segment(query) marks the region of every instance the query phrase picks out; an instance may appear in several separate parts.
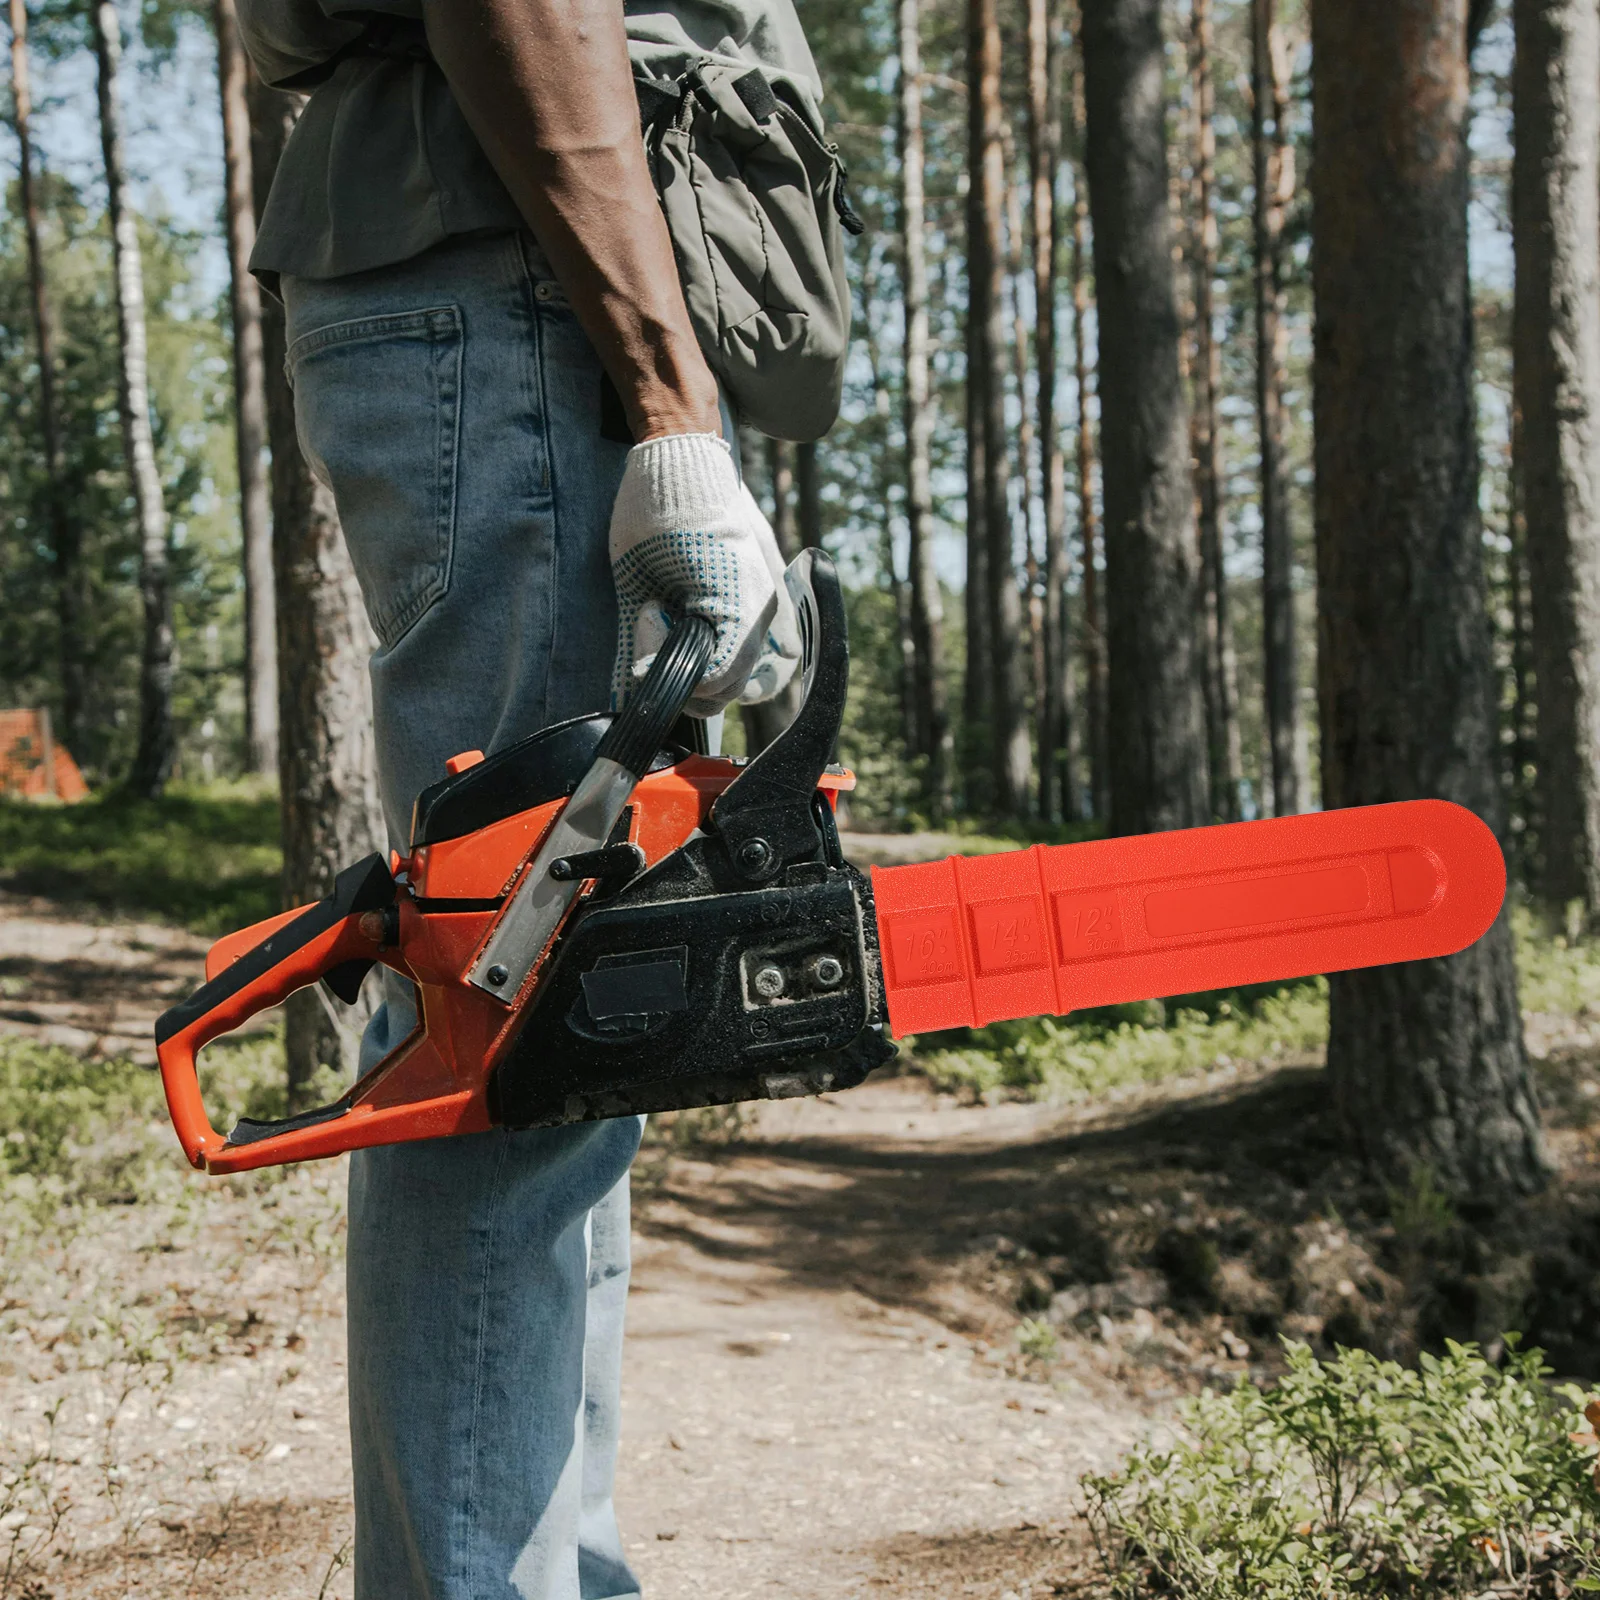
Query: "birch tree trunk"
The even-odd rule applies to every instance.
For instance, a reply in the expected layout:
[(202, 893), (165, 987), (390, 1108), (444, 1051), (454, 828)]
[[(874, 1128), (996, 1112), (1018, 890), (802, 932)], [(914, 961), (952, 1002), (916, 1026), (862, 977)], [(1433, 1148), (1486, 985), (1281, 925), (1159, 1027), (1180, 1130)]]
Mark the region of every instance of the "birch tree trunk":
[(1032, 227), (1032, 270), (1035, 302), (1038, 436), (1044, 528), (1043, 664), (1038, 721), (1040, 814), (1076, 819), (1078, 786), (1073, 768), (1072, 679), (1067, 596), (1069, 563), (1065, 535), (1065, 463), (1057, 414), (1057, 325), (1056, 286), (1060, 225), (1057, 196), (1062, 144), (1060, 77), (1060, 0), (1029, 0), (1027, 24), (1029, 153)]
[(1107, 559), (1110, 830), (1119, 835), (1199, 825), (1208, 820), (1203, 720), (1194, 669), (1193, 627), (1197, 588), (1187, 415), (1180, 369), (1180, 332), (1170, 234), (1163, 83), (1164, 57), (1159, 0), (1083, 0), (1087, 164), (1094, 240)]
[(158, 796), (170, 777), (175, 755), (173, 712), (174, 633), (169, 563), (167, 517), (154, 450), (148, 382), (148, 349), (141, 252), (136, 218), (128, 208), (119, 76), (122, 52), (120, 22), (112, 0), (92, 0), (101, 142), (107, 185), (117, 299), (119, 356), (119, 407), (124, 450), (134, 495), (140, 546), (139, 583), (143, 614), (138, 745), (128, 783), (134, 794)]
[(1071, 167), (1073, 188), (1070, 269), (1074, 377), (1076, 401), (1075, 464), (1079, 503), (1082, 572), (1081, 619), (1086, 735), (1091, 816), (1105, 820), (1110, 814), (1109, 756), (1106, 721), (1107, 687), (1106, 635), (1099, 571), (1100, 551), (1099, 520), (1095, 497), (1095, 439), (1089, 407), (1090, 371), (1088, 330), (1089, 200), (1082, 156), (1084, 124), (1081, 11), (1068, 59), (1069, 95), (1073, 149)]
[(213, 0), (213, 22), (217, 41), (219, 90), (224, 149), (226, 238), (228, 247), (234, 360), (235, 423), (245, 594), (245, 715), (248, 770), (262, 774), (276, 774), (278, 764), (278, 705), (270, 505), (266, 455), (266, 427), (260, 292), (248, 268), (255, 232), (247, 86), (250, 70), (239, 35), (235, 0)]
[(1590, 920), (1600, 913), (1600, 4), (1595, 0), (1517, 0), (1512, 9), (1515, 32), (1513, 210), (1515, 281), (1513, 324), (1514, 403), (1519, 417), (1517, 475), (1529, 576), (1535, 677), (1538, 808), (1542, 823), (1538, 895), (1554, 911), (1576, 903)]
[(1263, 661), (1264, 708), (1274, 815), (1297, 814), (1307, 798), (1299, 724), (1299, 693), (1293, 587), (1293, 547), (1284, 470), (1283, 397), (1287, 355), (1282, 239), (1285, 218), (1295, 187), (1294, 157), (1288, 129), (1288, 50), (1276, 16), (1276, 0), (1251, 0), (1252, 52), (1251, 57), (1256, 390), (1262, 538)]
[[(1468, 249), (1467, 0), (1345, 0), (1313, 8), (1315, 154), (1312, 178), (1315, 293), (1314, 403), (1323, 800), (1332, 807), (1434, 796), (1465, 804), (1498, 828), (1502, 819), (1497, 725), (1479, 517)], [(1328, 1068), (1337, 1110), (1350, 1141), (1381, 1177), (1402, 1183), (1422, 1165), (1449, 1191), (1482, 1202), (1540, 1187), (1548, 1170), (1523, 1040), (1508, 920), (1503, 916), (1482, 940), (1456, 956), (1333, 976)]]
[(919, 0), (898, 0), (900, 207), (904, 327), (903, 422), (906, 442), (909, 620), (912, 653), (911, 717), (915, 751), (925, 762), (925, 796), (931, 819), (941, 819), (949, 807), (950, 733), (942, 679), (943, 605), (932, 544), (931, 442), (935, 415), (930, 396), (928, 287), (924, 195), (925, 149), (923, 130)]
[(61, 734), (68, 749), (81, 753), (86, 703), (84, 621), (86, 603), (80, 530), (70, 514), (65, 493), (53, 328), (43, 253), (31, 133), (31, 83), (28, 48), (28, 16), (25, 0), (9, 0), (13, 97), (13, 124), (19, 147), (19, 185), (27, 252), (31, 311), (39, 368), (39, 423), (46, 478), (45, 491), (56, 591), (57, 657), (61, 688)]
[(1194, 429), (1204, 638), (1215, 719), (1209, 742), (1213, 808), (1224, 822), (1240, 818), (1241, 751), (1237, 711), (1237, 666), (1229, 619), (1224, 550), (1218, 399), (1221, 385), (1220, 352), (1215, 337), (1214, 284), (1219, 243), (1214, 197), (1215, 179), (1214, 87), (1211, 63), (1213, 28), (1211, 0), (1193, 0), (1191, 15), (1191, 71), (1195, 140), (1193, 171), (1194, 245), (1192, 257), (1194, 309), (1196, 425)]
[[(338, 870), (383, 845), (385, 833), (377, 789), (372, 705), (366, 664), (374, 644), (330, 490), (315, 479), (298, 449), (292, 391), (284, 372), (285, 334), (282, 304), (269, 299), (261, 306), (267, 430), (272, 452), (270, 480), (278, 671), (279, 763), (286, 905), (300, 904), (326, 894)], [(336, 1017), (318, 986), (293, 994), (285, 1005), (285, 1044), (291, 1105), (301, 1105), (318, 1065), (351, 1067), (364, 1012), (359, 1006)], [(248, 86), (255, 209), (258, 219), (299, 104), (296, 97), (270, 90), (252, 74)]]

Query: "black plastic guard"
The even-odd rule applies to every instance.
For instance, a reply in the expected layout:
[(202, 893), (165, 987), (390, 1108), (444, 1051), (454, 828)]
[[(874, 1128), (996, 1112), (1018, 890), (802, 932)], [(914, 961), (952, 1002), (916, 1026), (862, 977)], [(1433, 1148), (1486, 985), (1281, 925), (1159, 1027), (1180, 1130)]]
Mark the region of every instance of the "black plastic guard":
[[(895, 1052), (885, 1033), (876, 927), (869, 881), (852, 866), (800, 865), (769, 887), (715, 891), (706, 872), (705, 854), (717, 854), (714, 841), (693, 841), (606, 905), (587, 911), (565, 937), (553, 970), (537, 989), (530, 1014), (489, 1084), (489, 1105), (495, 1120), (512, 1127), (550, 1125), (661, 1110), (809, 1094), (854, 1086)], [(618, 970), (636, 961), (667, 1009), (595, 1018), (587, 996), (602, 973), (614, 989)], [(682, 962), (682, 996), (661, 980), (664, 963)]]

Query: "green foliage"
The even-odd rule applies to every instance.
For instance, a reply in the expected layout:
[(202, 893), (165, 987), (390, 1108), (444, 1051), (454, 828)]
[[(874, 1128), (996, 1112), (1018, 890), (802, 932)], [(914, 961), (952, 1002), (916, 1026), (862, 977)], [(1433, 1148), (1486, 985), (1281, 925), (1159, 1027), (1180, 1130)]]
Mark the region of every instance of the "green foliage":
[(277, 804), (272, 796), (242, 787), (176, 788), (157, 801), (133, 800), (116, 793), (69, 807), (33, 805), (0, 798), (0, 886), (15, 891), (45, 894), (101, 909), (175, 921), (203, 933), (222, 934), (273, 914), (280, 908)]
[[(0, 1190), (7, 1207), (58, 1219), (61, 1206), (125, 1203), (168, 1195), (190, 1179), (167, 1116), (159, 1075), (121, 1058), (87, 1059), (66, 1049), (0, 1034)], [(202, 1089), (213, 1120), (226, 1129), (238, 1115), (283, 1115), (284, 1074), (280, 1039), (276, 1033), (257, 1033), (215, 1047), (201, 1058)]]
[(1270, 1390), (1243, 1379), (1230, 1394), (1206, 1393), (1183, 1408), (1177, 1439), (1136, 1447), (1116, 1474), (1084, 1478), (1096, 1542), (1114, 1594), (1127, 1600), (1162, 1594), (1194, 1600), (1304, 1600), (1308, 1597), (1542, 1595), (1600, 1586), (1600, 1495), (1593, 1480), (1594, 1435), (1586, 1429), (1576, 1388), (1551, 1389), (1541, 1351), (1522, 1351), (1509, 1335), (1506, 1362), (1497, 1369), (1471, 1345), (1450, 1344), (1444, 1357), (1423, 1356), (1416, 1372), (1352, 1349), (1323, 1364), (1302, 1345), (1286, 1343), (1288, 1373)]
[(953, 1047), (929, 1048), (931, 1040), (912, 1042), (915, 1064), (940, 1088), (982, 1094), (991, 1090), (1009, 1090), (1060, 1102), (1090, 1098), (1113, 1090), (1204, 1072), (1219, 1066), (1264, 1061), (1316, 1051), (1327, 1041), (1327, 983), (1321, 978), (1275, 988), (1188, 997), (1169, 1003), (1157, 1001), (1076, 1014), (1068, 1019), (1046, 1018), (968, 1031), (965, 1040)]

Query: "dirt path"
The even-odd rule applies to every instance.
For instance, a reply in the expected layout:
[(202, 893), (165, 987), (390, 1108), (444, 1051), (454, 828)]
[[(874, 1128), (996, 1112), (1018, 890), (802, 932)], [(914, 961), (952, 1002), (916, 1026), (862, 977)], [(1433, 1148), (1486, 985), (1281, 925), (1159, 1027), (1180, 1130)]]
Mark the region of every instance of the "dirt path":
[[(972, 1262), (993, 1263), (987, 1199), (970, 1218), (954, 1192), (929, 1211), (939, 1161), (978, 1159), (998, 1183), (1052, 1120), (1036, 1107), (957, 1108), (899, 1079), (832, 1100), (765, 1107), (734, 1144), (704, 1152), (657, 1145), (640, 1165), (619, 1504), (630, 1556), (655, 1600), (973, 1596), (994, 1600), (1055, 1595), (1084, 1564), (1071, 1504), (1078, 1473), (1108, 1463), (1142, 1418), (1090, 1359), (1029, 1378), (1018, 1370), (1009, 1282), (974, 1286)], [(0, 1413), (11, 1419), (8, 1444), (49, 1439), (45, 1473), (68, 1511), (34, 1600), (123, 1600), (250, 1593), (254, 1600), (326, 1600), (350, 1593), (348, 1455), (343, 1421), (340, 1167), (304, 1168), (272, 1182), (207, 1183), (173, 1166), (156, 1202), (101, 1208), (90, 1225), (7, 1259), (0, 1312)], [(0, 904), (1, 1029), (99, 1054), (149, 1055), (147, 1027), (194, 969), (204, 942), (160, 927), (81, 923), (39, 901)], [(930, 1226), (955, 1253), (930, 1251)]]

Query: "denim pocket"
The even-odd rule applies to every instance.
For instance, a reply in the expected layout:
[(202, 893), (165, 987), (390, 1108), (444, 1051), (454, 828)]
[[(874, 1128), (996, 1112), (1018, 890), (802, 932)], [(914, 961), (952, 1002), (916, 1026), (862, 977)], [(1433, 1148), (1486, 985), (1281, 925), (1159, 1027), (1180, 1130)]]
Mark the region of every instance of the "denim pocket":
[(371, 625), (382, 646), (392, 646), (449, 588), (454, 534), (463, 355), (462, 317), (455, 306), (352, 319), (306, 332), (289, 347), (286, 361), (295, 386), (297, 426), (301, 447), (314, 471), (331, 487)]

